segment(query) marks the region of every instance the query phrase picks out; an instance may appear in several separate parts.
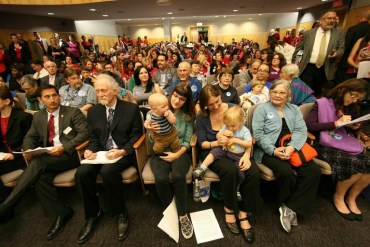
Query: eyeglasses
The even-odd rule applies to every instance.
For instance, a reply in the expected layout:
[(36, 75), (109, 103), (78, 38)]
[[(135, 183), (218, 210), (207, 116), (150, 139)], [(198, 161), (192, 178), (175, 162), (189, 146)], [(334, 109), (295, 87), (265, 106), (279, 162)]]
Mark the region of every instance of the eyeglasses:
[(267, 70), (258, 69), (257, 71), (259, 72), (268, 73), (270, 72)]
[(186, 100), (186, 98), (181, 96), (176, 93), (173, 93), (173, 96), (180, 101), (185, 102)]
[(356, 100), (357, 100), (361, 101), (365, 99), (365, 97), (361, 97), (357, 94), (353, 92), (350, 91), (350, 93), (349, 91), (351, 99)]
[(272, 90), (274, 91), (270, 91), (271, 95), (279, 95), (283, 96), (287, 95), (287, 92), (283, 91), (278, 92), (280, 91), (276, 91)]

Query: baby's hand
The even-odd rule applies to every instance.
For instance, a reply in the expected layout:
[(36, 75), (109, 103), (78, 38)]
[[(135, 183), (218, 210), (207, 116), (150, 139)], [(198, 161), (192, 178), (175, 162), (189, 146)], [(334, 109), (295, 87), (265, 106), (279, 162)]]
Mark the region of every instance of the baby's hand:
[(168, 117), (169, 115), (169, 114), (168, 110), (164, 112), (164, 117)]
[(233, 132), (228, 130), (225, 130), (223, 133), (224, 136), (229, 137), (233, 137)]

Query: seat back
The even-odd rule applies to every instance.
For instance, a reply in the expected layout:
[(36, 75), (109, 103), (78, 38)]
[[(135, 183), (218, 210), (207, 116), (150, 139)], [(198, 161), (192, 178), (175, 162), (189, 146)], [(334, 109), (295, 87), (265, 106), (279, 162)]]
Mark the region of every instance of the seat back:
[(26, 98), (25, 93), (23, 93), (17, 92), (16, 95), (19, 99), (19, 103), (23, 106), (21, 107), (25, 107), (23, 108), (26, 109)]
[(305, 121), (308, 116), (314, 104), (315, 103), (306, 103), (304, 104), (303, 104), (299, 107), (301, 112), (303, 116), (303, 118)]

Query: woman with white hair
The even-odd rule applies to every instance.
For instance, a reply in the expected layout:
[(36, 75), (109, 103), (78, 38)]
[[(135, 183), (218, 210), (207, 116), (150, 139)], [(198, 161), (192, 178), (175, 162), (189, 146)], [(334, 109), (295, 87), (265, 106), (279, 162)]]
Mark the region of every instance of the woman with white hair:
[(295, 64), (288, 64), (284, 66), (283, 66), (280, 72), (280, 79), (286, 80), (290, 82), (291, 90), (291, 103), (299, 106), (300, 105), (306, 103), (311, 103), (315, 102), (314, 91), (305, 83), (299, 78), (299, 67)]

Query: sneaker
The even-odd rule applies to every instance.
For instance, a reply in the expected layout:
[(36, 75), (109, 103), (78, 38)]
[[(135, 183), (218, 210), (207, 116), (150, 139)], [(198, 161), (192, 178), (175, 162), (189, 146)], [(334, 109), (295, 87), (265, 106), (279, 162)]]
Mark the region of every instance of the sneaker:
[(294, 213), (294, 217), (291, 223), (291, 225), (296, 227), (297, 225), (298, 227), (298, 222), (296, 213)]
[(291, 231), (291, 227), (293, 219), (294, 219), (295, 212), (293, 211), (285, 205), (283, 204), (279, 209), (280, 215), (280, 219), (282, 226), (283, 227), (285, 231), (289, 233)]
[(181, 218), (180, 219), (180, 225), (182, 234), (185, 239), (190, 239), (193, 235), (193, 227), (192, 223), (188, 217), (187, 215)]
[(193, 183), (193, 199), (195, 202), (199, 202), (201, 200), (200, 197), (200, 191), (199, 180), (197, 179), (195, 179)]
[(195, 179), (199, 179), (200, 178), (204, 175), (205, 171), (203, 168), (199, 167), (195, 169), (192, 174)]

